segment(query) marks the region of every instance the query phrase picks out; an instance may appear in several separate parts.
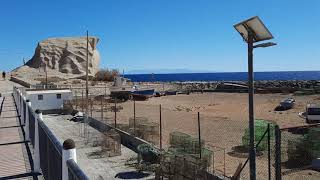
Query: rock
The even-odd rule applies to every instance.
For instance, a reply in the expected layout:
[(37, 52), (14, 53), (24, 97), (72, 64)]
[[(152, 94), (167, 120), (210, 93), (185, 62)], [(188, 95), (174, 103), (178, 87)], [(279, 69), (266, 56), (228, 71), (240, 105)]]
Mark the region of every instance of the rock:
[[(50, 38), (46, 40), (39, 42), (36, 48), (34, 56), (25, 64), (28, 66), (34, 68), (44, 67), (44, 64), (49, 68), (60, 72), (70, 74), (75, 74), (81, 76), (85, 75), (86, 71), (86, 47), (87, 42), (86, 37), (68, 37), (66, 38)], [(96, 44), (98, 43), (99, 39), (95, 37), (89, 37), (89, 51), (88, 55), (89, 63), (89, 75), (94, 75), (98, 71), (99, 67), (100, 56), (98, 51), (96, 48)]]

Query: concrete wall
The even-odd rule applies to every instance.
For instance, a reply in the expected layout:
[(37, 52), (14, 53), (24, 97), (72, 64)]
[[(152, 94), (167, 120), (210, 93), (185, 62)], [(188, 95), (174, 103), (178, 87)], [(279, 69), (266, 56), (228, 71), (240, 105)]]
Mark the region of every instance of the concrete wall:
[[(137, 149), (138, 145), (143, 144), (148, 144), (152, 145), (150, 143), (144, 140), (133, 136), (126, 132), (116, 128), (115, 130), (118, 132), (121, 137), (121, 144), (132, 150), (137, 153), (138, 152)], [(104, 132), (113, 128), (113, 127), (110, 126), (90, 117), (89, 118), (89, 125), (94, 128), (101, 132)]]
[[(70, 100), (72, 96), (72, 93), (70, 92), (68, 93), (48, 93), (30, 94), (26, 93), (26, 99), (29, 99), (32, 105), (33, 109), (47, 110), (56, 109), (61, 109), (63, 106), (63, 101), (66, 100)], [(38, 100), (38, 95), (41, 95), (39, 94), (43, 95), (43, 100)], [(61, 94), (61, 99), (57, 99), (57, 94)]]

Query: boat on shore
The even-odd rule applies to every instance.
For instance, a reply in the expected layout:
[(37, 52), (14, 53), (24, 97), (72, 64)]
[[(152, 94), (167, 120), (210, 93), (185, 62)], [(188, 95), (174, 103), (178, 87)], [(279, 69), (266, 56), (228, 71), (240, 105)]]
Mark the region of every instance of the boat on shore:
[(128, 86), (126, 82), (128, 81), (128, 79), (121, 77), (115, 77), (115, 81), (114, 86), (110, 88), (110, 96), (114, 98), (120, 99), (124, 101), (131, 99), (143, 99), (145, 100), (153, 96), (155, 92), (155, 89), (153, 88), (149, 88), (141, 87), (137, 85), (132, 86)]
[(177, 95), (177, 91), (175, 90), (167, 90), (166, 92), (165, 90), (165, 95)]
[(131, 92), (131, 94), (135, 94), (140, 95), (150, 96), (150, 97), (154, 95), (155, 91), (155, 89), (151, 88), (140, 88), (140, 87), (136, 85), (134, 86), (133, 87), (133, 88)]

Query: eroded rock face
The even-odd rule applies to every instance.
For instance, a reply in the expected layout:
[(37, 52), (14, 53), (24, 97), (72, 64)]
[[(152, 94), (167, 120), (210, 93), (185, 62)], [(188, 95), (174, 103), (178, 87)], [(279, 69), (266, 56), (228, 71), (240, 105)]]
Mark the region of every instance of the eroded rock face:
[[(29, 66), (33, 68), (38, 68), (46, 66), (48, 68), (64, 73), (79, 75), (85, 75), (86, 71), (86, 53), (87, 41), (86, 37), (72, 37), (68, 38), (50, 38), (46, 40), (39, 42), (34, 55), (25, 65)], [(89, 37), (89, 49), (88, 53), (89, 65), (89, 75), (94, 75), (98, 71), (99, 67), (100, 56), (96, 46), (99, 40), (98, 38), (94, 37)]]

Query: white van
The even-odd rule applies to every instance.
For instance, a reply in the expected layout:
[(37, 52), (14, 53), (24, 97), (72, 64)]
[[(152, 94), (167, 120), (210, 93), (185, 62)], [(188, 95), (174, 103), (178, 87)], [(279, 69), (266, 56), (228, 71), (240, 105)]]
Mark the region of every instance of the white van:
[(320, 122), (320, 104), (308, 104), (306, 108), (306, 122), (309, 123), (315, 123)]

